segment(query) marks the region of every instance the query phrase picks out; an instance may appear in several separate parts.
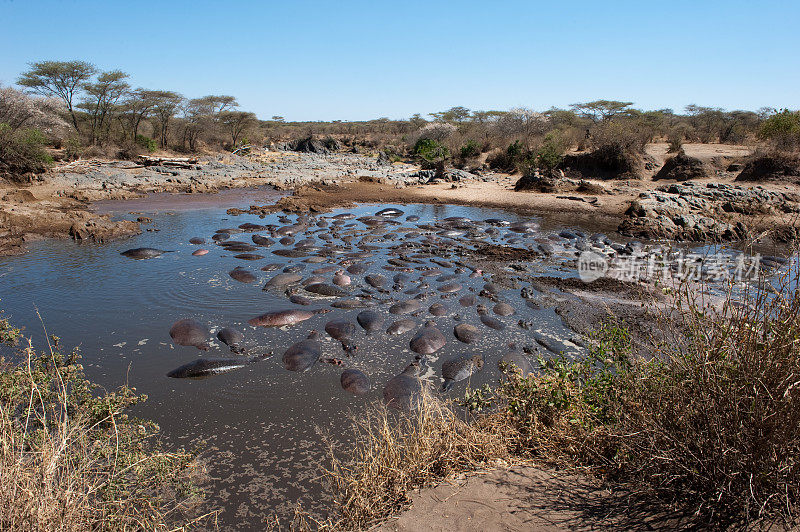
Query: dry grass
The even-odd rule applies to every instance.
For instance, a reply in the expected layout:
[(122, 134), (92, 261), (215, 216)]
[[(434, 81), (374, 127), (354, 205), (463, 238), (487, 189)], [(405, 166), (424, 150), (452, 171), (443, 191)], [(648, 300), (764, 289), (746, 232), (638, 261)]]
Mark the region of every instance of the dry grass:
[[(478, 420), (467, 422), (454, 413), (453, 405), (426, 394), (419, 409), (410, 413), (395, 412), (382, 405), (368, 409), (364, 415), (352, 418), (352, 444), (345, 452), (331, 445), (331, 468), (325, 472), (330, 483), (338, 514), (331, 517), (322, 527), (340, 530), (357, 530), (367, 528), (404, 508), (410, 501), (410, 495), (414, 490), (433, 485), (453, 474), (477, 469), (497, 460), (510, 458), (503, 436), (496, 425)], [(342, 461), (341, 456), (348, 456), (347, 461)]]
[[(150, 423), (129, 418), (125, 409), (143, 398), (126, 386), (113, 393), (99, 393), (84, 377), (75, 352), (61, 354), (56, 337), (44, 353), (37, 353), (30, 343), (18, 350), (11, 362), (3, 361), (0, 373), (0, 528), (4, 530), (162, 530), (190, 528), (197, 524), (213, 525), (213, 515), (188, 518), (199, 498), (193, 482), (199, 472), (196, 468), (193, 455), (185, 452), (162, 452), (154, 438), (158, 427)], [(19, 334), (0, 319), (0, 339), (8, 343)]]

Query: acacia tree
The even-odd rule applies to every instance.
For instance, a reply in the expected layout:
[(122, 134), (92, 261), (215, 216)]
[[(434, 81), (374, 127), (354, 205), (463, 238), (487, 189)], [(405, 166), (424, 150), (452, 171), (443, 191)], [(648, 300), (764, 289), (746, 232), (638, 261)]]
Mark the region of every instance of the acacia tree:
[(110, 114), (120, 99), (126, 92), (130, 86), (125, 80), (129, 75), (119, 70), (104, 72), (99, 75), (95, 83), (87, 83), (83, 85), (86, 95), (79, 107), (87, 111), (90, 119), (90, 143), (95, 144), (99, 140), (105, 126), (109, 126), (111, 122)]
[(577, 113), (595, 123), (607, 121), (619, 115), (625, 114), (629, 112), (633, 102), (627, 102), (611, 100), (597, 100), (589, 102), (573, 104), (569, 106)]
[(85, 61), (43, 61), (30, 63), (31, 69), (23, 73), (17, 81), (18, 85), (29, 88), (33, 92), (45, 96), (56, 97), (63, 100), (71, 117), (74, 128), (79, 129), (76, 115), (73, 106), (73, 102), (76, 96), (82, 88), (83, 83), (87, 82), (96, 72), (95, 66)]
[(122, 125), (123, 130), (130, 134), (131, 141), (135, 141), (138, 134), (141, 123), (150, 117), (156, 102), (158, 91), (144, 89), (140, 87), (134, 90), (126, 92), (124, 98), (118, 105), (118, 117)]
[(232, 141), (232, 147), (236, 146), (238, 140), (243, 132), (247, 127), (255, 122), (256, 118), (255, 113), (240, 111), (224, 111), (218, 115), (219, 122), (220, 122), (229, 134)]
[(160, 137), (160, 146), (163, 148), (167, 147), (168, 133), (169, 124), (184, 101), (184, 97), (178, 93), (171, 91), (150, 91), (149, 97), (153, 100), (152, 111), (158, 125), (158, 129)]

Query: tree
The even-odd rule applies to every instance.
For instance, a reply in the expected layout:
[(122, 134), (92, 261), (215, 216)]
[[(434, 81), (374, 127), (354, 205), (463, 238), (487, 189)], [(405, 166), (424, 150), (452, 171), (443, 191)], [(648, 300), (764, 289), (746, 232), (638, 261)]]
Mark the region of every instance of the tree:
[(789, 150), (796, 149), (800, 144), (800, 112), (796, 111), (794, 112), (784, 109), (779, 112), (774, 113), (762, 123), (759, 133), (760, 137), (770, 141), (777, 150)]
[(57, 97), (64, 101), (72, 119), (73, 125), (77, 132), (78, 128), (77, 118), (73, 107), (73, 102), (77, 92), (81, 91), (83, 83), (89, 80), (96, 72), (96, 68), (90, 63), (82, 61), (43, 61), (29, 64), (31, 68), (20, 76), (17, 82), (20, 86), (24, 86), (41, 95)]
[(237, 141), (245, 129), (250, 125), (255, 122), (256, 118), (255, 114), (250, 112), (236, 111), (224, 111), (218, 115), (219, 122), (220, 122), (230, 135), (232, 142), (232, 147), (237, 146)]
[(633, 102), (628, 102), (609, 100), (598, 100), (589, 102), (573, 104), (569, 106), (577, 113), (582, 116), (591, 120), (595, 123), (608, 120), (619, 115), (628, 113), (630, 111), (629, 107), (633, 105)]
[(35, 98), (13, 88), (0, 86), (0, 124), (6, 124), (10, 131), (14, 132), (22, 128), (36, 128), (50, 135), (58, 135), (69, 129), (69, 125), (61, 117), (63, 106), (56, 98)]
[(119, 113), (118, 117), (122, 124), (124, 129), (129, 133), (132, 141), (135, 141), (142, 121), (146, 120), (150, 115), (156, 102), (157, 91), (140, 88), (126, 92), (125, 98), (118, 106)]
[(273, 115), (271, 118), (272, 121), (279, 122), (284, 122), (285, 120), (286, 119), (282, 116), (277, 115)]
[(207, 116), (211, 116), (240, 107), (235, 97), (226, 95), (209, 95), (203, 97), (190, 100), (191, 105), (195, 108), (200, 115)]
[(453, 107), (445, 111), (434, 113), (430, 113), (434, 120), (448, 122), (462, 122), (467, 120), (470, 116), (470, 110), (461, 106)]
[(149, 97), (153, 102), (152, 110), (158, 124), (158, 128), (160, 137), (160, 144), (162, 148), (167, 147), (168, 135), (168, 129), (170, 121), (175, 115), (184, 100), (184, 96), (172, 91), (150, 91)]
[(83, 87), (86, 93), (85, 98), (78, 106), (88, 112), (90, 119), (90, 143), (95, 144), (99, 139), (104, 127), (110, 124), (111, 120), (110, 113), (120, 99), (130, 87), (125, 80), (129, 75), (119, 70), (104, 72), (99, 75), (95, 83), (85, 83)]

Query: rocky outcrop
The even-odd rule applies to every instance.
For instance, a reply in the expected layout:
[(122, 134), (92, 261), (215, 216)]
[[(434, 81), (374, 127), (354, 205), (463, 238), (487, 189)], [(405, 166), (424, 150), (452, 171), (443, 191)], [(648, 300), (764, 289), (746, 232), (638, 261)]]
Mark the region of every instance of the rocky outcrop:
[(667, 238), (679, 240), (708, 241), (720, 242), (740, 240), (748, 236), (748, 229), (742, 222), (735, 219), (735, 214), (777, 214), (791, 212), (800, 212), (800, 198), (795, 194), (771, 191), (758, 187), (747, 187), (725, 184), (697, 184), (689, 182), (660, 187), (655, 191), (641, 193), (626, 212), (626, 218), (619, 227), (619, 233), (642, 238)]

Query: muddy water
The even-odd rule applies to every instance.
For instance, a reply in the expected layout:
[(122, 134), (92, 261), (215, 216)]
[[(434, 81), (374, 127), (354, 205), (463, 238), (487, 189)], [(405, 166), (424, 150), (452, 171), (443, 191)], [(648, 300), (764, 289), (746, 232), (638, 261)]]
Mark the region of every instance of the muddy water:
[[(136, 412), (159, 423), (168, 445), (202, 445), (212, 480), (208, 487), (211, 506), (222, 508), (221, 523), (227, 528), (252, 529), (274, 514), (288, 515), (297, 500), (308, 510), (326, 506), (317, 470), (326, 460), (319, 430), (347, 442), (346, 416), (381, 398), (383, 385), (416, 358), (408, 344), (415, 331), (391, 337), (382, 332), (367, 335), (359, 326), (352, 340), (359, 348), (351, 358), (323, 330), (328, 320), (345, 317), (355, 322), (360, 309), (334, 309), (293, 327), (264, 329), (248, 326), (247, 320), (266, 311), (281, 309), (329, 308), (333, 299), (316, 298), (309, 308), (290, 303), (282, 290), (262, 291), (263, 284), (281, 270), (266, 273), (259, 268), (268, 263), (303, 266), (300, 276), (309, 277), (315, 269), (342, 261), (343, 253), (330, 255), (322, 265), (272, 254), (273, 249), (294, 247), (277, 244), (252, 251), (266, 258), (253, 261), (240, 260), (210, 240), (216, 230), (249, 223), (279, 227), (297, 222), (297, 216), (227, 216), (225, 209), (273, 202), (278, 195), (274, 191), (232, 191), (213, 196), (156, 195), (145, 199), (96, 205), (97, 209), (124, 218), (151, 217), (154, 230), (127, 240), (99, 246), (52, 240), (34, 244), (26, 255), (0, 259), (0, 306), (39, 343), (44, 338), (37, 308), (48, 331), (61, 337), (65, 346), (80, 345), (88, 377), (111, 389), (126, 381), (150, 398)], [(471, 246), (469, 229), (457, 228), (463, 221), (432, 226), (454, 216), (480, 221), (495, 218), (503, 222), (480, 225), (482, 240), (510, 246), (527, 247), (561, 229), (541, 220), (495, 210), (453, 206), (395, 205), (405, 213), (374, 230), (354, 218), (341, 221), (332, 242), (343, 247), (342, 236), (354, 236), (349, 251), (358, 251), (358, 242), (371, 246), (367, 272), (352, 276), (352, 296), (371, 290), (375, 308), (386, 319), (382, 330), (399, 317), (386, 312), (392, 302), (415, 297), (404, 292), (425, 283), (420, 292), (427, 293), (417, 324), (432, 318), (448, 340), (445, 347), (422, 361), (424, 378), (437, 388), (441, 385), (441, 362), (458, 353), (483, 354), (485, 367), (469, 380), (473, 387), (499, 379), (496, 362), (509, 342), (533, 346), (532, 333), (558, 339), (575, 355), (582, 351), (553, 309), (533, 310), (519, 296), (519, 289), (501, 289), (498, 298), (511, 304), (516, 314), (503, 317), (492, 313), (494, 302), (478, 296), (488, 278), (468, 276), (472, 270), (438, 266), (420, 253), (433, 252), (480, 267), (466, 257), (448, 256), (449, 245)], [(221, 327), (230, 326), (243, 331), (249, 354), (275, 353), (262, 362), (204, 380), (169, 379), (165, 373), (200, 356), (236, 356), (214, 338), (210, 352), (174, 345), (168, 334), (172, 322), (189, 317), (208, 325), (213, 336)], [(305, 338), (312, 329), (323, 333), (323, 356), (344, 359), (342, 367), (317, 362), (307, 373), (285, 371), (280, 356), (291, 344)], [(531, 271), (549, 275), (575, 276), (573, 250), (558, 248), (552, 257), (527, 265)], [(358, 368), (370, 378), (373, 387), (366, 396), (356, 397), (341, 389), (339, 378), (343, 368)], [(404, 243), (416, 243), (403, 255), (419, 257), (405, 266), (412, 280), (393, 291), (390, 259), (399, 258), (391, 250)], [(321, 247), (339, 211), (314, 217), (308, 230), (294, 239), (312, 238)], [(506, 328), (498, 332), (482, 324), (474, 306), (462, 307), (457, 298), (472, 293)], [(482, 338), (469, 346), (455, 340), (452, 326), (466, 322), (480, 328)], [(130, 260), (119, 253), (140, 246), (171, 251), (153, 260)], [(250, 270), (258, 279), (252, 284), (238, 283), (227, 274), (237, 265)], [(371, 273), (386, 276), (388, 293), (377, 292), (365, 284), (364, 276)], [(348, 211), (357, 216), (370, 215), (387, 206), (363, 205)], [(531, 233), (511, 232), (507, 223), (535, 222)], [(464, 287), (452, 297), (436, 289), (451, 281)], [(447, 314), (435, 318), (426, 311), (433, 302), (445, 305)], [(233, 234), (230, 239), (249, 243), (252, 232)], [(467, 380), (454, 385), (449, 394), (463, 395)], [(206, 245), (196, 247), (188, 242), (193, 236), (207, 239)], [(190, 254), (199, 247), (211, 250), (205, 257)], [(527, 330), (516, 325), (520, 319), (530, 322)], [(329, 225), (324, 228), (313, 225), (322, 219)], [(334, 272), (320, 274), (330, 282)], [(438, 278), (453, 273), (456, 279)]]

